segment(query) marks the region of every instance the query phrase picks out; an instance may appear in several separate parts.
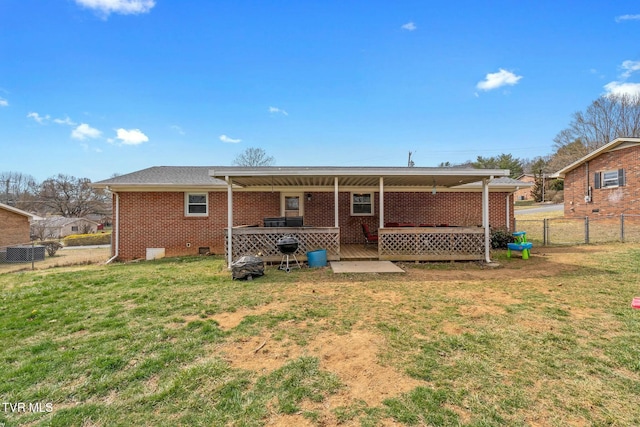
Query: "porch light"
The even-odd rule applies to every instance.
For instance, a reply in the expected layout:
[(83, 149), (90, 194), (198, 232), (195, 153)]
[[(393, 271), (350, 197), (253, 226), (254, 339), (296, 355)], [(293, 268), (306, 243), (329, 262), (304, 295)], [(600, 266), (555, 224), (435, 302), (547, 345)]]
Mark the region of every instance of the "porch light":
[(307, 193), (306, 195), (307, 201), (311, 201), (312, 195), (311, 193)]

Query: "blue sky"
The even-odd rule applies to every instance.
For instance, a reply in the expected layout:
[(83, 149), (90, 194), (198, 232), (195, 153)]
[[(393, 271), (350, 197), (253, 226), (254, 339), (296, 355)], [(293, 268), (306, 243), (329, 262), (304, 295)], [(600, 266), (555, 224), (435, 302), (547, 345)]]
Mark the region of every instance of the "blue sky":
[(409, 150), (417, 167), (507, 153), (523, 159), (552, 153), (555, 134), (567, 127), (574, 112), (583, 110), (596, 98), (611, 91), (640, 93), (640, 4), (637, 0), (601, 1), (369, 1), (49, 0), (1, 0), (0, 11), (0, 170), (28, 173), (40, 180), (61, 173), (98, 180), (156, 165), (228, 165), (247, 147), (261, 147), (281, 166), (406, 166)]

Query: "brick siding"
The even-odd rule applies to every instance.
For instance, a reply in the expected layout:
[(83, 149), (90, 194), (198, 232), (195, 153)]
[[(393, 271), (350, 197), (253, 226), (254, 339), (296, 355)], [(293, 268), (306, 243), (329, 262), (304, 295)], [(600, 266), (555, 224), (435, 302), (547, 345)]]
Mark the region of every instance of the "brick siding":
[[(514, 195), (516, 201), (521, 200), (531, 200), (534, 198), (532, 194), (533, 187), (526, 187), (528, 188), (523, 188), (516, 191)], [(535, 177), (533, 176), (526, 175), (519, 178), (520, 181), (528, 183), (535, 183)]]
[[(590, 217), (626, 214), (640, 215), (640, 146), (634, 146), (604, 153), (588, 162), (569, 172), (565, 175), (564, 194), (564, 211), (566, 217)], [(594, 183), (594, 174), (601, 171), (624, 169), (626, 182), (624, 186), (609, 188), (596, 189)], [(591, 202), (585, 202), (588, 186), (592, 186), (591, 195)]]
[[(123, 192), (119, 194), (120, 224), (119, 259), (128, 260), (146, 257), (146, 248), (165, 248), (165, 256), (197, 255), (200, 247), (208, 247), (213, 254), (224, 254), (224, 230), (227, 225), (227, 192), (209, 192), (209, 215), (205, 217), (188, 217), (184, 215), (184, 192)], [(400, 193), (385, 192), (385, 222), (406, 222), (468, 226), (482, 225), (481, 193), (439, 193), (434, 195), (429, 192), (421, 193), (414, 192)], [(280, 216), (280, 192), (233, 192), (234, 225), (263, 225), (263, 217)], [(342, 244), (363, 243), (361, 224), (366, 222), (374, 230), (378, 229), (379, 216), (350, 216), (350, 192), (339, 192), (339, 218)], [(311, 200), (304, 200), (304, 217), (305, 225), (324, 227), (334, 227), (333, 192), (311, 192)], [(490, 193), (490, 223), (493, 228), (506, 227), (506, 193)], [(379, 194), (375, 193), (375, 212), (379, 205)], [(513, 212), (511, 208), (510, 225), (514, 223)], [(513, 196), (509, 196), (509, 203), (513, 204)], [(114, 198), (114, 219), (116, 202)]]
[(30, 243), (30, 227), (29, 218), (23, 215), (0, 208), (0, 247), (3, 246)]

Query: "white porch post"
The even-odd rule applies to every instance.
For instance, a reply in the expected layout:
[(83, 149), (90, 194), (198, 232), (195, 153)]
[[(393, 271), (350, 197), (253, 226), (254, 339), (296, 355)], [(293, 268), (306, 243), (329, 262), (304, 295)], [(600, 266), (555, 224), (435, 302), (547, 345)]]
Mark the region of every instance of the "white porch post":
[(482, 182), (482, 214), (483, 224), (485, 235), (485, 260), (487, 263), (491, 263), (490, 254), (490, 237), (489, 204), (489, 190), (488, 185), (490, 180), (486, 178)]
[(379, 181), (379, 228), (383, 228), (384, 226), (384, 178), (380, 176)]
[(228, 263), (228, 268), (230, 268), (233, 262), (232, 247), (232, 238), (233, 216), (233, 202), (232, 179), (228, 175), (225, 179), (228, 185), (227, 194), (227, 198), (228, 210), (227, 214), (228, 218), (228, 234), (227, 249), (228, 255), (227, 259)]
[(339, 200), (338, 179), (338, 177), (334, 177), (334, 227), (338, 228), (339, 226), (339, 204), (338, 206)]

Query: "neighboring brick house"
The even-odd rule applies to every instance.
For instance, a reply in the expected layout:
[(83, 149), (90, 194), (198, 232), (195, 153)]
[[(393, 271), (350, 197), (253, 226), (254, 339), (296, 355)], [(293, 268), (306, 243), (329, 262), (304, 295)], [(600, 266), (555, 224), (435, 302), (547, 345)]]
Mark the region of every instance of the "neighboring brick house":
[[(339, 231), (339, 244), (360, 244), (364, 241), (361, 226), (364, 222), (374, 230), (381, 227), (382, 217), (388, 222), (478, 227), (483, 225), (483, 202), (484, 186), (479, 181), (497, 176), (487, 186), (489, 223), (492, 228), (510, 228), (514, 222), (513, 194), (517, 187), (527, 184), (508, 178), (507, 170), (494, 170), (439, 168), (275, 168), (165, 167), (154, 167), (94, 183), (94, 187), (108, 189), (113, 195), (113, 224), (112, 255), (122, 260), (144, 258), (150, 248), (161, 248), (167, 256), (198, 254), (203, 250), (217, 254), (225, 254), (225, 231), (228, 227), (230, 211), (233, 226), (264, 227), (267, 217), (302, 216), (305, 226), (334, 228)], [(384, 191), (381, 211), (380, 188)], [(225, 176), (233, 182), (231, 188), (225, 180)], [(232, 209), (227, 208), (231, 197)]]
[(514, 197), (516, 201), (522, 201), (531, 200), (534, 198), (532, 194), (532, 187), (535, 183), (535, 174), (523, 174), (516, 179), (518, 180), (532, 185), (519, 189), (514, 193)]
[(34, 215), (16, 208), (0, 203), (0, 247), (30, 243), (30, 222), (34, 217)]
[(581, 217), (608, 216), (624, 214), (640, 215), (640, 138), (618, 138), (559, 171), (556, 175), (564, 180), (564, 211), (566, 217)]

